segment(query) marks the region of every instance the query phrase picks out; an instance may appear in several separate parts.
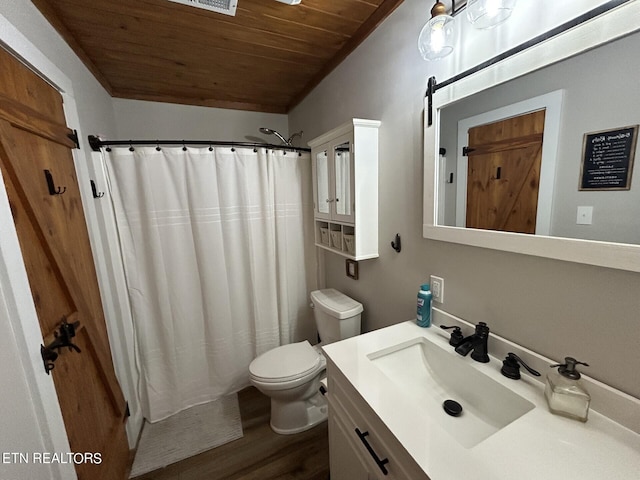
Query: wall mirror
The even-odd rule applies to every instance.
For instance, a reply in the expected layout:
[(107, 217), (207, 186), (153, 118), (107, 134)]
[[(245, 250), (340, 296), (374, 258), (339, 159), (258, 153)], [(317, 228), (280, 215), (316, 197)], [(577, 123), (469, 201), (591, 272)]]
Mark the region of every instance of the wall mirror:
[(317, 197), (315, 202), (317, 213), (329, 215), (330, 211), (329, 178), (329, 167), (327, 155), (327, 151), (323, 150), (316, 154), (316, 193)]
[[(437, 90), (432, 96), (432, 126), (425, 120), (425, 186), (423, 234), (427, 238), (640, 272), (640, 167), (633, 168), (635, 138), (640, 120), (640, 97), (637, 92), (640, 57), (636, 53), (640, 45), (640, 29), (635, 21), (640, 11), (636, 2), (630, 2)], [(593, 142), (599, 132), (615, 132), (628, 127), (632, 137), (628, 159), (620, 171), (631, 176), (626, 185), (614, 185), (616, 174), (600, 185), (581, 185), (590, 164), (584, 160), (590, 155), (584, 149), (588, 139)], [(495, 152), (508, 143), (517, 147), (514, 158), (502, 155), (499, 163), (494, 160)], [(462, 146), (478, 149), (463, 154)], [(504, 132), (520, 132), (512, 138)], [(425, 117), (430, 106), (425, 101)], [(521, 172), (513, 173), (516, 163)]]
[(333, 147), (334, 153), (334, 161), (336, 189), (336, 211), (338, 215), (350, 216), (352, 212), (351, 187), (351, 161), (350, 142), (346, 141)]

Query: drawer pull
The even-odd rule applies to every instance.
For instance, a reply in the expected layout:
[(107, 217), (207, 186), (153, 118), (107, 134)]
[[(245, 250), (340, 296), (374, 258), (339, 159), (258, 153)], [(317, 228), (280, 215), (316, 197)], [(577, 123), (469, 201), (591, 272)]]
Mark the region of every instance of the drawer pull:
[(376, 453), (368, 442), (366, 438), (369, 434), (369, 431), (362, 432), (357, 428), (355, 428), (355, 432), (364, 445), (367, 450), (384, 475), (389, 474), (385, 466), (390, 461), (386, 458), (380, 459), (379, 458)]

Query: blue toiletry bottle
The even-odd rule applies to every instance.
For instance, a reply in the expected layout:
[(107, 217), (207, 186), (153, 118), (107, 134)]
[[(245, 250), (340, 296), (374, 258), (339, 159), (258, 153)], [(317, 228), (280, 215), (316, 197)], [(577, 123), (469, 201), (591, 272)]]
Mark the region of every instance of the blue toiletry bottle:
[(417, 322), (418, 326), (423, 327), (430, 327), (431, 323), (432, 294), (430, 290), (430, 284), (422, 284), (417, 296)]

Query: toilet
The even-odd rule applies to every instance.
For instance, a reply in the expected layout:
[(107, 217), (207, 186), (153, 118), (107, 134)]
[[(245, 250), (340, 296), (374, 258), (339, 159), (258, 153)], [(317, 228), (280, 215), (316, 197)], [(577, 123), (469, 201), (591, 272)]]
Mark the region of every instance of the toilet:
[(321, 351), (320, 346), (360, 334), (362, 305), (334, 288), (312, 291), (310, 295), (315, 320), (321, 343), (315, 346), (306, 341), (280, 346), (264, 353), (251, 362), (249, 369), (251, 383), (263, 393), (271, 398), (271, 428), (278, 434), (293, 434), (305, 431), (327, 419), (328, 408), (324, 396), (320, 393), (321, 379), (325, 371), (326, 361)]

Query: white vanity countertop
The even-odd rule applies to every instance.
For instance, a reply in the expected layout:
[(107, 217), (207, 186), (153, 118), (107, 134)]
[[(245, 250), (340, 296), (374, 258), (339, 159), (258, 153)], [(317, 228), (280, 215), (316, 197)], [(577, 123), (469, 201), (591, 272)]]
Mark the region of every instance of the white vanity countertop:
[[(622, 404), (627, 411), (621, 417), (633, 419), (629, 429), (594, 410), (594, 399), (586, 424), (550, 413), (544, 397), (544, 384), (522, 370), (522, 380), (510, 380), (500, 374), (503, 357), (497, 358), (492, 355), (492, 345), (496, 345), (496, 350), (507, 349), (522, 354), (510, 345), (498, 347), (499, 341), (492, 335), (489, 343), (490, 363), (484, 364), (473, 361), (469, 356), (463, 359), (475, 368), (533, 403), (536, 407), (471, 448), (465, 448), (433, 419), (433, 415), (444, 413), (429, 411), (413, 398), (395, 388), (388, 378), (366, 355), (420, 336), (425, 336), (449, 349), (452, 356), (461, 358), (448, 343), (449, 334), (434, 325), (430, 328), (419, 328), (412, 320), (323, 347), (326, 355), (341, 371), (429, 477), (433, 480), (458, 480), (462, 478), (473, 478), (479, 480), (542, 480), (590, 480), (640, 480), (640, 434), (637, 430), (640, 422), (640, 401), (618, 391), (623, 400), (613, 399), (612, 404)], [(607, 395), (617, 395), (613, 389), (608, 389)], [(470, 327), (462, 327), (466, 335)], [(538, 357), (545, 363), (551, 360)]]

